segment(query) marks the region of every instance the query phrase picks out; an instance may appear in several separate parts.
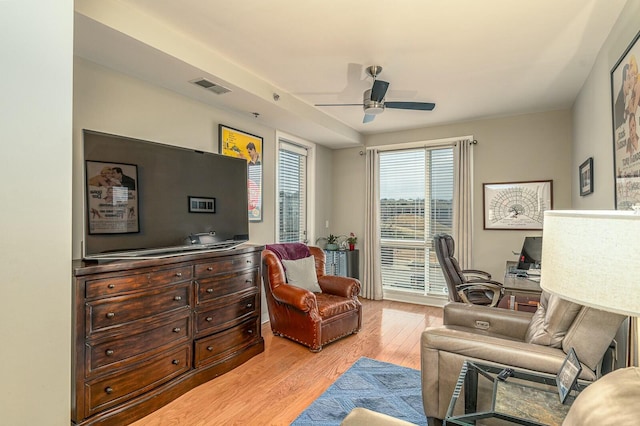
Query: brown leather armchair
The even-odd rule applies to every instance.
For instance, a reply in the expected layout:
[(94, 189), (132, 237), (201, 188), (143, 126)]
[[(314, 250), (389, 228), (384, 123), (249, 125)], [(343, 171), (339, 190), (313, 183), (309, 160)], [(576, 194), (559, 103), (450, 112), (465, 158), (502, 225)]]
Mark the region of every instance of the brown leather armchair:
[(421, 361), (423, 404), (429, 424), (436, 424), (435, 419), (444, 419), (463, 361), (468, 360), (496, 366), (534, 372), (545, 375), (553, 379), (559, 370), (570, 348), (574, 349), (583, 368), (579, 378), (586, 381), (594, 381), (603, 374), (611, 370), (612, 366), (603, 366), (603, 362), (617, 331), (625, 317), (620, 315), (582, 306), (543, 292), (538, 310), (532, 313), (451, 302), (444, 307), (443, 326), (427, 328), (421, 336)]
[(454, 251), (455, 247), (453, 238), (447, 234), (436, 234), (434, 238), (435, 251), (445, 279), (448, 288), (449, 300), (455, 302), (461, 302), (471, 304), (497, 306), (504, 292), (502, 283), (492, 280), (490, 274), (484, 271), (478, 270), (462, 270), (459, 265), (457, 260), (454, 256)]
[[(358, 332), (361, 328), (362, 311), (358, 296), (360, 289), (360, 282), (353, 278), (325, 275), (325, 255), (323, 249), (298, 243), (267, 245), (262, 254), (262, 274), (271, 328), (274, 335), (285, 337), (309, 347), (312, 352), (318, 352), (325, 345), (342, 337)], [(305, 289), (288, 284), (283, 266), (280, 259), (294, 260), (314, 255), (317, 278), (322, 292), (315, 293)]]

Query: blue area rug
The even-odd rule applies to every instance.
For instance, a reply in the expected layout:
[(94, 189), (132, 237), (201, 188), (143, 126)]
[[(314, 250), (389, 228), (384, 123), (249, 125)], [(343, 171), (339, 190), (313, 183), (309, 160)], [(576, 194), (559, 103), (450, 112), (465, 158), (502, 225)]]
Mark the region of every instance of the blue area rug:
[(422, 404), (420, 371), (368, 358), (362, 357), (341, 376), (316, 400), (303, 412), (295, 420), (291, 425), (298, 426), (339, 425), (342, 420), (354, 407), (361, 407), (420, 425), (427, 423)]

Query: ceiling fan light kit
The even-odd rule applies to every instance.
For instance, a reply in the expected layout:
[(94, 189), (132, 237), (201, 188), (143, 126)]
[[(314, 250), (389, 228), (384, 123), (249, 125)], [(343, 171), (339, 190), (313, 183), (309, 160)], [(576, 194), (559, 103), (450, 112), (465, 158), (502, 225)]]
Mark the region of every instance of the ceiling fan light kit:
[(316, 104), (315, 106), (362, 106), (365, 113), (363, 123), (367, 123), (373, 121), (375, 116), (384, 112), (385, 108), (427, 111), (432, 111), (435, 107), (435, 103), (419, 102), (385, 102), (385, 96), (389, 86), (389, 82), (378, 80), (377, 77), (382, 71), (382, 66), (373, 65), (366, 68), (367, 74), (374, 79), (372, 88), (364, 91), (362, 104)]

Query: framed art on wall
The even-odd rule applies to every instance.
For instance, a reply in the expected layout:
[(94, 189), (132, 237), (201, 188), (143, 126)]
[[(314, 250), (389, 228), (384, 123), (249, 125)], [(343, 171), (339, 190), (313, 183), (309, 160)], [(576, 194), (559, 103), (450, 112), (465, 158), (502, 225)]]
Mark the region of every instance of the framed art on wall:
[(262, 166), (263, 138), (255, 135), (251, 134), (220, 124), (219, 127), (219, 152), (224, 155), (244, 159), (247, 161), (248, 191), (248, 214), (250, 222), (258, 222), (262, 221), (262, 185), (263, 179)]
[(579, 170), (580, 195), (583, 196), (593, 193), (593, 159), (594, 158), (590, 157), (586, 160), (580, 165)]
[(88, 234), (112, 234), (135, 233), (139, 232), (137, 173), (137, 165), (103, 162), (86, 160), (86, 194)]
[(613, 68), (611, 72), (612, 116), (614, 159), (615, 205), (616, 209), (625, 210), (630, 210), (634, 204), (640, 203), (640, 158), (638, 129), (640, 124), (640, 82), (637, 59), (640, 55), (639, 33), (638, 33)]
[(552, 180), (538, 181), (489, 183), (483, 184), (483, 195), (484, 229), (491, 230), (542, 230), (544, 211), (552, 208)]

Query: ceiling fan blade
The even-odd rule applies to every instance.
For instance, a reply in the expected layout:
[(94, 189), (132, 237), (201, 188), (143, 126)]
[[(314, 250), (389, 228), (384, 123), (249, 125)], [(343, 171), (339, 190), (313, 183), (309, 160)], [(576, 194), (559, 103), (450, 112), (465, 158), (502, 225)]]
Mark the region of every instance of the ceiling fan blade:
[(385, 108), (400, 109), (417, 110), (425, 110), (430, 111), (435, 108), (435, 103), (417, 102), (385, 102)]
[(371, 92), (371, 100), (375, 102), (382, 102), (386, 94), (389, 84), (388, 82), (380, 80), (375, 80), (372, 87)]
[(361, 103), (354, 104), (356, 103), (352, 104), (314, 104), (314, 106), (363, 106), (363, 104)]
[(369, 114), (365, 114), (363, 121), (363, 123), (368, 123), (374, 120), (375, 116), (376, 115)]

